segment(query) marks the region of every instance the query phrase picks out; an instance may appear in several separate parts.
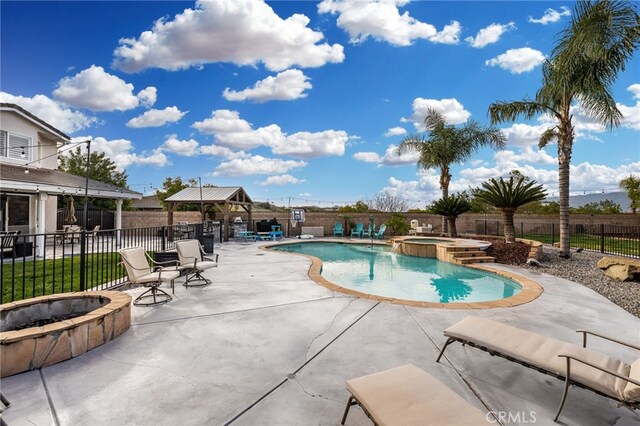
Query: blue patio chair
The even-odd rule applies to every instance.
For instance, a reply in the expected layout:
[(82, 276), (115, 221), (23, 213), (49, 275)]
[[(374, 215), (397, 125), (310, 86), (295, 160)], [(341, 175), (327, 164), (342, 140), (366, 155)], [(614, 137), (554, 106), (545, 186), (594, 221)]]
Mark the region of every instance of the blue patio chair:
[(379, 229), (378, 232), (375, 233), (374, 236), (377, 239), (382, 239), (386, 230), (386, 224), (382, 224)]
[(371, 238), (372, 235), (375, 235), (375, 224), (371, 224), (365, 229), (363, 229), (362, 233), (361, 238), (368, 237), (366, 238)]
[(344, 231), (342, 223), (338, 222), (337, 222), (334, 227), (333, 230), (333, 236), (340, 236), (344, 237)]
[(351, 233), (350, 236), (353, 237), (357, 237), (362, 238), (363, 228), (363, 224), (361, 223), (357, 223), (355, 229), (351, 229)]

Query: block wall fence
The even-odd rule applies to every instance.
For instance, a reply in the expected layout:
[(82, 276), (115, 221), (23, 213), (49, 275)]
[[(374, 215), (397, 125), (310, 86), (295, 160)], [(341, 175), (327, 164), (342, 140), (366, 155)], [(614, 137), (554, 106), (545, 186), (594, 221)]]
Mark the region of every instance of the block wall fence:
[[(456, 223), (459, 233), (496, 234), (496, 226), (503, 227), (501, 214), (464, 214), (459, 217)], [(122, 211), (122, 228), (131, 228), (150, 227), (168, 225), (168, 214), (165, 210), (160, 212), (150, 211)], [(640, 225), (640, 214), (590, 215), (570, 215), (570, 224), (581, 224), (586, 226), (603, 224), (607, 225), (636, 226)], [(521, 225), (530, 233), (542, 232), (550, 228), (553, 223), (557, 231), (559, 224), (559, 215), (546, 215), (516, 214), (514, 219), (517, 230)], [(306, 220), (303, 226), (323, 226), (325, 235), (330, 235), (336, 222), (341, 222), (349, 228), (345, 216), (335, 212), (305, 212)], [(349, 222), (368, 225), (370, 214), (374, 216), (376, 228), (382, 223), (387, 222), (391, 217), (391, 213), (349, 213)], [(441, 232), (441, 220), (439, 216), (421, 213), (404, 213), (403, 215), (407, 221), (416, 220), (422, 225), (432, 224), (435, 233)], [(264, 219), (277, 219), (280, 224), (286, 225), (290, 216), (286, 213), (279, 213), (259, 211), (252, 214), (252, 218), (254, 222)], [(186, 221), (190, 223), (199, 223), (201, 219), (200, 213), (192, 211), (184, 212), (174, 212), (174, 225), (179, 221)], [(248, 218), (246, 212), (240, 213), (235, 212), (230, 215), (232, 219), (238, 216), (245, 222)], [(298, 228), (291, 228), (290, 234), (295, 236), (298, 232)], [(218, 214), (211, 220), (222, 220), (222, 215)]]

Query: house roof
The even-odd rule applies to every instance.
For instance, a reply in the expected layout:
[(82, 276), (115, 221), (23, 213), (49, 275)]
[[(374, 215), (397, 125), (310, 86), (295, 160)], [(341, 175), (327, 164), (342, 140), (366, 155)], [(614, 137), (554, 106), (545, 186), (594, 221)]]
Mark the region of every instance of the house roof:
[(13, 111), (23, 116), (31, 121), (62, 139), (66, 142), (70, 142), (70, 137), (64, 133), (38, 117), (21, 107), (17, 105), (12, 103), (8, 103), (0, 102), (0, 111)]
[(135, 200), (131, 203), (131, 207), (139, 209), (155, 209), (162, 210), (162, 205), (157, 195), (153, 195), (143, 196), (140, 200)]
[(198, 203), (201, 201), (207, 203), (220, 203), (229, 202), (237, 204), (254, 204), (242, 187), (189, 187), (165, 199), (166, 202), (185, 203)]
[[(85, 177), (74, 175), (63, 171), (41, 168), (29, 168), (29, 173), (25, 173), (25, 167), (0, 163), (0, 192), (25, 192), (29, 193), (42, 192), (51, 194), (84, 195), (85, 191)], [(88, 192), (89, 196), (97, 198), (138, 199), (142, 197), (140, 193), (95, 180), (89, 178)]]

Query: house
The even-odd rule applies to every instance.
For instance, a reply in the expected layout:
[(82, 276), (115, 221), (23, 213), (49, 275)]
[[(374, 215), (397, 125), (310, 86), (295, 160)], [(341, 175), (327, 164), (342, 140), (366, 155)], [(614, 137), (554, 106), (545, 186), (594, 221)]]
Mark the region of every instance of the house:
[(163, 207), (161, 202), (156, 194), (152, 195), (144, 196), (143, 195), (141, 199), (135, 200), (131, 203), (131, 207), (139, 211), (162, 211)]
[[(0, 231), (19, 231), (23, 234), (41, 234), (54, 232), (56, 228), (57, 197), (67, 195), (84, 195), (86, 186), (90, 197), (115, 199), (117, 204), (116, 217), (116, 229), (120, 225), (122, 199), (140, 199), (142, 194), (90, 179), (87, 187), (84, 177), (74, 175), (58, 170), (58, 150), (67, 146), (73, 147), (70, 137), (46, 122), (16, 104), (0, 103)], [(36, 244), (38, 256), (45, 252), (43, 244)]]

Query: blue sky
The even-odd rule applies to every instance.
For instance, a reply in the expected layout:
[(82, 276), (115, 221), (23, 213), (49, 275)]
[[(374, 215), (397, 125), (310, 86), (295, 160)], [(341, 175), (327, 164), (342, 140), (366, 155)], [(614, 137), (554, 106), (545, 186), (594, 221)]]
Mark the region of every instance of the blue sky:
[[(412, 2), (401, 0), (348, 2), (343, 0), (305, 1), (217, 0), (209, 2), (14, 2), (1, 1), (1, 51), (0, 101), (17, 103), (70, 135), (75, 140), (94, 139), (92, 149), (104, 150), (128, 175), (131, 189), (150, 194), (167, 177), (202, 178), (203, 182), (223, 186), (242, 185), (253, 199), (298, 204), (334, 205), (369, 199), (382, 191), (403, 196), (419, 207), (438, 197), (438, 170), (417, 170), (413, 156), (397, 157), (394, 148), (405, 136), (418, 133), (428, 106), (440, 110), (452, 125), (472, 119), (488, 125), (487, 107), (496, 100), (517, 100), (534, 95), (541, 82), (541, 61), (551, 53), (556, 35), (569, 23), (573, 2)], [(632, 173), (640, 176), (640, 58), (636, 55), (614, 85), (614, 96), (625, 117), (620, 127), (608, 133), (586, 118), (576, 104), (574, 112), (577, 137), (572, 164), (572, 193), (616, 191), (618, 180)], [(509, 140), (506, 151), (480, 150), (470, 162), (454, 166), (451, 190), (456, 192), (516, 169), (544, 184), (551, 194), (557, 191), (556, 144), (539, 152), (536, 139), (549, 122), (543, 118), (500, 125)]]

